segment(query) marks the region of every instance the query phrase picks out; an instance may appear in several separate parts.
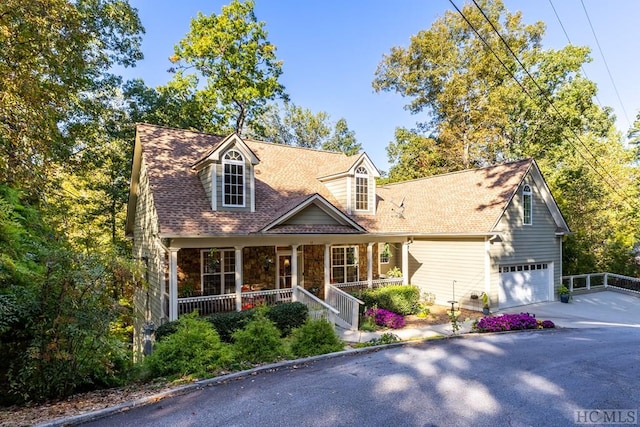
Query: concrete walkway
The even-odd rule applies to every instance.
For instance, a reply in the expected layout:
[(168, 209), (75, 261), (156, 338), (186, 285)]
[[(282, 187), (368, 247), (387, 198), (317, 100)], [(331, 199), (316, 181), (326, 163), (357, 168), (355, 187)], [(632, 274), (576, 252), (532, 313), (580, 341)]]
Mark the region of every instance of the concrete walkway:
[(558, 301), (534, 304), (502, 310), (498, 313), (515, 313), (526, 312), (534, 314), (538, 320), (552, 320), (558, 327), (577, 328), (609, 327), (614, 326), (640, 328), (640, 294), (611, 291), (602, 291), (585, 294), (574, 295), (568, 304), (562, 303)]
[[(640, 295), (609, 291), (603, 291), (579, 295), (574, 295), (569, 303), (565, 304), (558, 301), (539, 303), (496, 311), (494, 315), (525, 312), (533, 314), (540, 320), (552, 320), (558, 328), (586, 328), (614, 326), (622, 326), (640, 328)], [(453, 335), (452, 325), (449, 323), (419, 328), (405, 328), (397, 330), (375, 331), (377, 332), (353, 331), (336, 328), (342, 340), (352, 343), (367, 342), (378, 338), (384, 333), (392, 333), (396, 335), (402, 340), (421, 339)], [(461, 327), (457, 334), (470, 333), (473, 322), (468, 321), (459, 323)]]

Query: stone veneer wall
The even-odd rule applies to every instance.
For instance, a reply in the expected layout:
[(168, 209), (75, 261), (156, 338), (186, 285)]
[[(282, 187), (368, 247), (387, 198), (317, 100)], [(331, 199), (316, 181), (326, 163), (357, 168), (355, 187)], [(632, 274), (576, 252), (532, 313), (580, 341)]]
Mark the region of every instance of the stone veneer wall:
[(180, 249), (177, 254), (178, 272), (178, 297), (189, 296), (189, 294), (198, 295), (201, 290), (201, 260), (200, 249)]
[[(243, 283), (251, 285), (262, 285), (264, 289), (275, 289), (276, 277), (276, 256), (275, 247), (270, 246), (268, 247), (247, 247), (243, 249)], [(270, 260), (268, 270), (265, 270), (266, 260)]]
[(304, 288), (309, 291), (313, 288), (318, 288), (318, 297), (324, 300), (324, 245), (305, 245), (303, 249), (304, 269)]

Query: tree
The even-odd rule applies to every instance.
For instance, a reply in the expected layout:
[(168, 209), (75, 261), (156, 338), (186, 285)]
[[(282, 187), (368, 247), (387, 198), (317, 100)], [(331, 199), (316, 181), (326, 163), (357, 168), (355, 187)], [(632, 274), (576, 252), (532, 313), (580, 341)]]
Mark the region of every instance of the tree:
[(342, 152), (348, 155), (355, 154), (361, 150), (361, 145), (356, 141), (355, 132), (349, 130), (346, 119), (341, 118), (332, 126), (329, 114), (323, 111), (315, 113), (308, 109), (286, 101), (281, 109), (277, 104), (269, 104), (264, 113), (259, 116), (248, 129), (249, 135), (254, 138), (270, 142), (309, 148), (321, 149), (329, 151)]
[(336, 122), (333, 134), (329, 140), (322, 145), (322, 149), (329, 151), (342, 152), (349, 156), (356, 154), (361, 151), (362, 147), (361, 144), (356, 141), (355, 132), (350, 130), (345, 119), (341, 118)]
[[(284, 88), (278, 81), (282, 71), (282, 63), (275, 58), (276, 47), (268, 41), (264, 22), (258, 22), (254, 13), (254, 2), (250, 0), (243, 2), (234, 0), (227, 6), (223, 6), (221, 14), (206, 16), (200, 13), (191, 22), (190, 30), (174, 49), (174, 55), (169, 59), (177, 65), (177, 69), (183, 71), (194, 69), (198, 85), (200, 77), (205, 79), (203, 94), (215, 108), (215, 115), (220, 118), (224, 118), (225, 125), (240, 135), (247, 120), (251, 122), (264, 108), (267, 101), (279, 98), (287, 100)], [(176, 74), (178, 80), (185, 78), (182, 74)]]
[(630, 145), (635, 147), (635, 156), (638, 161), (640, 161), (640, 113), (638, 113), (635, 120), (633, 124), (629, 130), (627, 135), (628, 141)]
[(18, 183), (28, 178), (33, 192), (44, 181), (47, 168), (54, 163), (67, 159), (74, 148), (74, 141), (65, 134), (64, 122), (74, 113), (74, 99), (80, 93), (92, 90), (103, 78), (105, 71), (115, 64), (130, 66), (142, 56), (139, 48), (141, 25), (135, 10), (124, 0), (36, 0), (25, 2), (21, 0), (6, 0), (0, 3), (0, 38), (2, 45), (0, 52), (0, 151), (0, 181)]
[[(536, 158), (574, 233), (566, 243), (565, 266), (575, 272), (606, 269), (610, 266), (628, 265), (629, 254), (637, 237), (637, 184), (638, 170), (615, 129), (612, 111), (593, 104), (597, 86), (580, 74), (580, 67), (589, 60), (589, 49), (571, 45), (559, 50), (543, 50), (540, 43), (544, 33), (544, 23), (524, 24), (520, 13), (511, 14), (500, 0), (483, 0), (463, 6), (462, 12), (474, 28), (456, 12), (447, 12), (429, 28), (412, 37), (408, 48), (394, 47), (378, 66), (373, 84), (376, 91), (395, 91), (410, 100), (405, 108), (421, 117), (415, 130), (397, 129), (396, 139), (387, 149), (391, 162), (390, 179), (398, 180), (530, 157)], [(503, 38), (524, 67), (520, 65), (504, 45)]]

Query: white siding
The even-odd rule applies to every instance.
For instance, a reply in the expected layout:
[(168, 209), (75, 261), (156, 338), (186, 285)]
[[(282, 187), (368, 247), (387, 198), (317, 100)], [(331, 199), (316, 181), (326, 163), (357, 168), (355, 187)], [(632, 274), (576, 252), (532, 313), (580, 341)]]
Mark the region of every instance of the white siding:
[(433, 240), (417, 240), (409, 246), (409, 258), (410, 284), (420, 287), (421, 292), (430, 292), (435, 294), (437, 304), (445, 304), (453, 298), (453, 282), (455, 279), (455, 299), (464, 306), (477, 309), (470, 298), (471, 292), (476, 292), (478, 295), (484, 291), (485, 283), (485, 245), (483, 239), (435, 239)]
[(324, 182), (326, 187), (338, 201), (342, 206), (346, 208), (347, 204), (347, 181), (346, 177), (335, 179), (335, 180)]

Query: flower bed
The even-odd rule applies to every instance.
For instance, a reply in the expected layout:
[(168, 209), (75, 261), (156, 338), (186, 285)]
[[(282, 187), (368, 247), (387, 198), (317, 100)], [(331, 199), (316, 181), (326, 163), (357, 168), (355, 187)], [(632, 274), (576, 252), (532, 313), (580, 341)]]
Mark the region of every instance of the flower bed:
[(403, 316), (381, 308), (374, 308), (367, 309), (364, 313), (365, 317), (372, 317), (377, 325), (384, 326), (395, 329), (401, 328), (405, 325), (405, 321)]
[(476, 322), (474, 329), (478, 332), (496, 332), (514, 330), (533, 329), (552, 328), (556, 327), (551, 320), (538, 321), (533, 314), (526, 313), (522, 313), (518, 314), (505, 314), (497, 316), (484, 317)]

